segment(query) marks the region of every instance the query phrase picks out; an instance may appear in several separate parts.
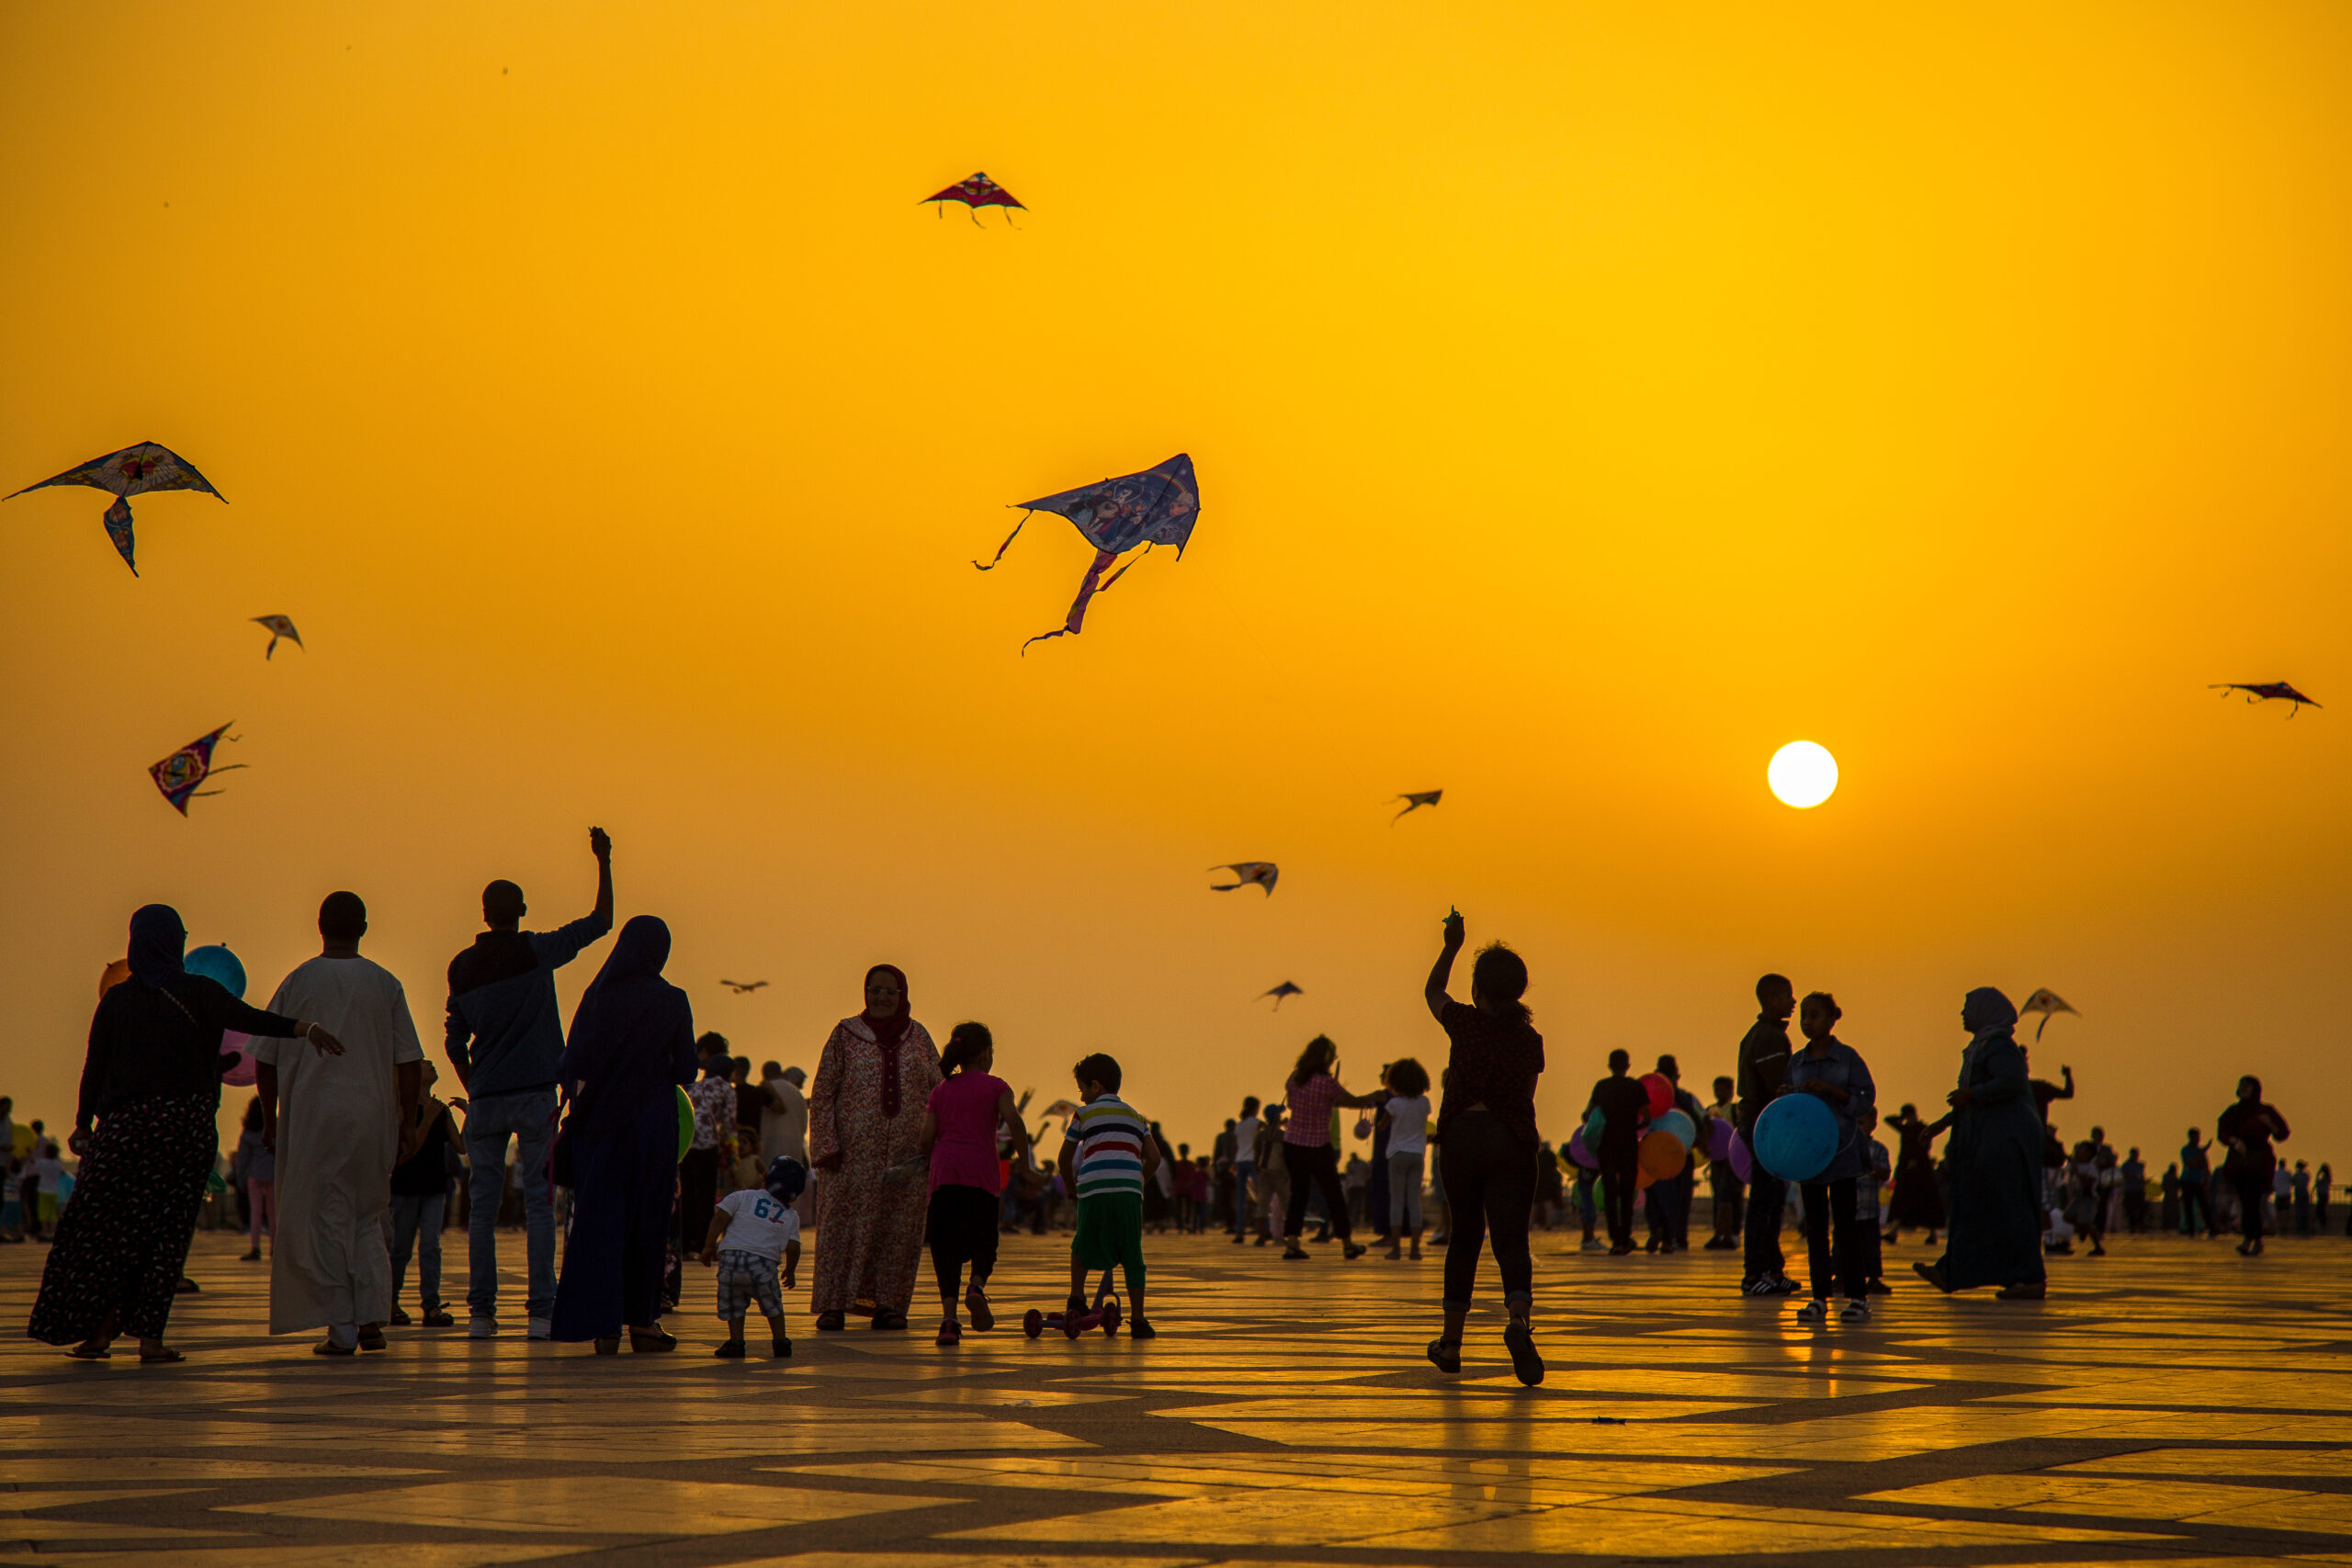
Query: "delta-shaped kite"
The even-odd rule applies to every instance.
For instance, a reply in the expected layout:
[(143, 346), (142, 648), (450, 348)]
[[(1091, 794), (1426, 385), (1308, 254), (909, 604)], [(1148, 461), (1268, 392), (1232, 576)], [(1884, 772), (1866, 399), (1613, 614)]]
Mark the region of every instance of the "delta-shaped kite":
[(1207, 868), (1211, 870), (1226, 870), (1234, 874), (1237, 880), (1230, 884), (1212, 885), (1212, 891), (1232, 891), (1249, 886), (1258, 886), (1270, 897), (1279, 875), (1278, 866), (1273, 863), (1250, 862), (1246, 863), (1233, 863)]
[(243, 768), (247, 764), (214, 764), (213, 752), (230, 726), (226, 724), (182, 747), (150, 768), (151, 778), (167, 801), (185, 818), (187, 814), (187, 801), (193, 797), (220, 794), (220, 790), (201, 790), (198, 787), (219, 773)]
[(1138, 546), (1172, 545), (1180, 559), (1199, 515), (1199, 494), (1190, 456), (1181, 453), (1151, 468), (1102, 480), (1099, 483), (1016, 504), (1025, 514), (989, 563), (972, 562), (982, 572), (992, 570), (1026, 524), (1028, 513), (1044, 511), (1061, 515), (1073, 524), (1097, 552), (1082, 581), (1063, 628), (1030, 638), (1022, 647), (1055, 637), (1079, 634), (1089, 601), (1099, 592), (1107, 591), (1133, 563), (1132, 559), (1105, 580), (1102, 575), (1123, 553)]
[(2227, 693), (2234, 690), (2247, 693), (2249, 705), (2270, 700), (2284, 700), (2290, 704), (2290, 718), (2295, 716), (2301, 705), (2322, 706), (2289, 682), (2282, 681), (2272, 682), (2242, 682), (2216, 683), (2209, 687)]
[(128, 498), (157, 490), (198, 490), (226, 501), (194, 467), (167, 448), (152, 442), (144, 442), (93, 460), (16, 492), (6, 500), (53, 486), (81, 485), (107, 491), (118, 497), (102, 515), (103, 525), (119, 554), (137, 577), (133, 519)]
[(2020, 1015), (2039, 1013), (2041, 1017), (2035, 1037), (2038, 1042), (2051, 1017), (2061, 1011), (2080, 1017), (2078, 1010), (2066, 1002), (2053, 991), (2045, 987), (2035, 990), (2018, 1008)]
[(1285, 981), (1265, 992), (1258, 999), (1274, 998), (1275, 1004), (1274, 1011), (1279, 1011), (1282, 1002), (1289, 997), (1303, 994), (1303, 988), (1291, 982)]
[(1392, 818), (1392, 825), (1403, 816), (1423, 807), (1435, 807), (1440, 804), (1443, 791), (1440, 789), (1421, 792), (1409, 792), (1392, 799), (1391, 805), (1400, 800), (1406, 803), (1403, 808)]
[(961, 202), (967, 207), (967, 213), (978, 227), (977, 209), (984, 205), (1008, 209), (1008, 226), (1011, 209), (1026, 210), (1025, 207), (983, 172), (975, 172), (972, 175), (922, 199), (922, 204), (932, 204), (939, 216), (944, 217), (944, 205), (950, 201)]
[(308, 652), (291, 618), (281, 614), (250, 617), (254, 623), (262, 626), (272, 634), (265, 651), (266, 661), (273, 657), (275, 649), (281, 639), (289, 641)]

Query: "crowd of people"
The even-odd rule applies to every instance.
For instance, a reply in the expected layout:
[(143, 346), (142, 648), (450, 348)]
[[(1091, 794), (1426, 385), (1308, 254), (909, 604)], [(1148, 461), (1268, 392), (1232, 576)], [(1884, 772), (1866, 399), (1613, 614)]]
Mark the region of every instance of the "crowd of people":
[[(2289, 1123), (2249, 1077), (2217, 1122), (2218, 1169), (2194, 1128), (2178, 1161), (2152, 1185), (2136, 1148), (2120, 1159), (2098, 1128), (2068, 1148), (2049, 1118), (2075, 1084), (2032, 1078), (2008, 998), (1988, 987), (1967, 994), (1958, 1080), (1933, 1122), (1906, 1104), (1891, 1119), (1897, 1153), (1878, 1142), (1877, 1087), (1863, 1055), (1839, 1038), (1837, 999), (1768, 974), (1735, 1066), (1702, 1104), (1669, 1055), (1640, 1079), (1622, 1049), (1589, 1093), (1579, 1137), (1557, 1148), (1539, 1137), (1534, 1100), (1545, 1060), (1521, 956), (1498, 942), (1477, 953), (1465, 1002), (1449, 993), (1466, 928), (1451, 915), (1423, 995), (1450, 1047), (1437, 1078), (1415, 1057), (1385, 1063), (1371, 1089), (1350, 1090), (1329, 1037), (1308, 1041), (1272, 1102), (1250, 1098), (1198, 1157), (1122, 1097), (1122, 1064), (1098, 1052), (1075, 1064), (1058, 1157), (1042, 1158), (982, 1023), (959, 1023), (942, 1048), (914, 1016), (906, 974), (885, 964), (867, 972), (861, 1010), (833, 1027), (813, 1078), (769, 1062), (757, 1080), (718, 1034), (696, 1034), (686, 994), (663, 977), (670, 930), (650, 914), (629, 919), (565, 1027), (554, 973), (614, 930), (611, 840), (592, 829), (599, 887), (592, 912), (549, 931), (527, 931), (522, 889), (499, 880), (482, 893), (483, 932), (449, 964), (443, 1048), (461, 1094), (440, 1100), (400, 980), (360, 953), (368, 918), (359, 897), (338, 891), (319, 908), (320, 949), (258, 1010), (184, 964), (185, 928), (174, 909), (149, 905), (131, 918), (127, 976), (105, 991), (92, 1024), (67, 1167), (40, 1122), (19, 1128), (2, 1100), (10, 1166), (0, 1234), (52, 1242), (28, 1332), (94, 1360), (130, 1335), (148, 1363), (182, 1359), (164, 1339), (193, 1229), (216, 1172), (223, 1032), (253, 1036), (255, 1092), (228, 1168), (256, 1261), (267, 1239), (272, 1334), (323, 1331), (315, 1353), (347, 1357), (384, 1348), (414, 1256), (423, 1325), (457, 1325), (439, 1292), (440, 1234), (462, 1213), (469, 1244), (467, 1333), (499, 1334), (501, 1213), (519, 1209), (528, 1337), (668, 1352), (691, 1261), (710, 1269), (723, 1356), (743, 1357), (750, 1310), (766, 1319), (775, 1355), (791, 1354), (783, 1290), (797, 1288), (804, 1228), (816, 1232), (808, 1304), (817, 1331), (907, 1329), (927, 1247), (947, 1346), (995, 1324), (988, 1291), (1001, 1233), (1073, 1216), (1068, 1324), (1083, 1316), (1092, 1276), (1124, 1278), (1128, 1332), (1148, 1339), (1145, 1237), (1214, 1228), (1308, 1261), (1307, 1226), (1354, 1261), (1367, 1232), (1393, 1260), (1444, 1250), (1441, 1324), (1428, 1359), (1454, 1372), (1483, 1254), (1496, 1262), (1515, 1373), (1537, 1383), (1531, 1230), (1579, 1213), (1587, 1248), (1668, 1255), (1686, 1248), (1702, 1168), (1713, 1210), (1708, 1249), (1742, 1251), (1744, 1295), (1804, 1295), (1800, 1319), (1864, 1321), (1883, 1292), (1883, 1245), (1917, 1227), (1944, 1251), (1914, 1269), (1941, 1292), (1989, 1287), (2013, 1301), (2044, 1294), (2044, 1256), (2151, 1223), (2191, 1231), (2235, 1221), (2250, 1255), (2269, 1229), (2325, 1227), (2333, 1177), (2277, 1160)], [(1826, 1159), (1791, 1184), (1767, 1168), (1766, 1112), (1786, 1096), (1818, 1100), (1833, 1133)], [(1790, 1275), (1781, 1237), (1792, 1212), (1804, 1237), (1808, 1291)], [(1697, 1159), (1651, 1159), (1664, 1128)], [(1344, 1156), (1348, 1111), (1370, 1156)]]

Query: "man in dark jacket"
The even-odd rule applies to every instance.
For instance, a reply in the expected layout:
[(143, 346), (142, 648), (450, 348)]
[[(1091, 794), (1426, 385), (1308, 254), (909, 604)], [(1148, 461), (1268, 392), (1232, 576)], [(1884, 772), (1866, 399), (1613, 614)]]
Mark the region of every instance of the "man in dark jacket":
[[(1787, 1025), (1797, 1006), (1792, 982), (1779, 974), (1767, 974), (1756, 983), (1760, 1013), (1737, 1047), (1739, 1131), (1753, 1151), (1756, 1122), (1769, 1103), (1781, 1092), (1792, 1051)], [(1745, 1218), (1743, 1295), (1775, 1296), (1793, 1293), (1800, 1287), (1786, 1278), (1780, 1239), (1786, 1197), (1786, 1184), (1754, 1160)]]
[(516, 1141), (517, 1179), (524, 1197), (528, 1276), (526, 1296), (530, 1338), (548, 1338), (556, 1283), (553, 1197), (548, 1167), (558, 1107), (558, 1066), (565, 1043), (553, 973), (613, 929), (614, 908), (610, 840), (602, 829), (591, 829), (590, 844), (600, 869), (594, 912), (550, 932), (524, 932), (519, 926), (527, 910), (519, 886), (494, 880), (483, 892), (484, 931), (450, 965), (446, 1043), (450, 1064), (469, 1099), (465, 1131), (469, 1169), (469, 1337), (482, 1339), (496, 1335), (496, 1228), (510, 1137)]

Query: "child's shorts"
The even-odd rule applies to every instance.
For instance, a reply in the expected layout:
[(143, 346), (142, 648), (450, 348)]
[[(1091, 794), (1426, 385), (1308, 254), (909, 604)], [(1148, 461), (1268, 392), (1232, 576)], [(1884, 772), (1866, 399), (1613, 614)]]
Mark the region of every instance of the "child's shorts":
[(767, 1317), (780, 1320), (784, 1315), (778, 1260), (742, 1250), (721, 1249), (717, 1257), (717, 1315), (721, 1321), (731, 1322), (743, 1318), (754, 1304)]
[(1142, 1201), (1140, 1194), (1116, 1192), (1080, 1197), (1077, 1210), (1077, 1226), (1072, 1253), (1075, 1261), (1089, 1270), (1121, 1266), (1130, 1293), (1144, 1287), (1145, 1269), (1142, 1247)]

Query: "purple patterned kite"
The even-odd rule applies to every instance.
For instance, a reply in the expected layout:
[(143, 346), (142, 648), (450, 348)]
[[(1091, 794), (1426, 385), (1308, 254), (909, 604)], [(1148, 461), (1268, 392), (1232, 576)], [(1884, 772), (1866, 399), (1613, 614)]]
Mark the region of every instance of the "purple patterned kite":
[(186, 745), (150, 768), (151, 776), (164, 797), (184, 818), (187, 813), (187, 802), (194, 796), (221, 794), (220, 790), (203, 791), (198, 787), (216, 773), (247, 766), (243, 764), (213, 765), (212, 755), (229, 725), (225, 725)]
[(951, 200), (960, 202), (967, 206), (967, 213), (978, 227), (977, 208), (983, 205), (1026, 211), (1025, 207), (982, 172), (977, 172), (970, 176), (928, 197), (922, 198), (922, 203), (933, 204), (935, 211), (944, 218), (944, 205)]
[(62, 485), (83, 485), (110, 492), (118, 498), (103, 514), (102, 522), (116, 548), (137, 576), (132, 513), (128, 502), (130, 496), (164, 490), (198, 490), (226, 501), (200, 473), (169, 449), (152, 442), (144, 442), (94, 460), (24, 489), (5, 499), (12, 499), (35, 490)]
[[(1121, 553), (1139, 546), (1171, 545), (1180, 558), (1197, 520), (1200, 501), (1190, 456), (1182, 453), (1151, 468), (1016, 505), (1026, 513), (1041, 510), (1065, 516), (1097, 550), (1088, 570), (1062, 628), (1029, 639), (1022, 647), (1054, 637), (1079, 634), (1088, 603), (1099, 592), (1107, 591), (1127, 569), (1132, 560), (1105, 581), (1102, 576)], [(991, 570), (1026, 524), (1026, 514), (988, 564), (973, 563), (980, 571)]]

